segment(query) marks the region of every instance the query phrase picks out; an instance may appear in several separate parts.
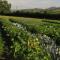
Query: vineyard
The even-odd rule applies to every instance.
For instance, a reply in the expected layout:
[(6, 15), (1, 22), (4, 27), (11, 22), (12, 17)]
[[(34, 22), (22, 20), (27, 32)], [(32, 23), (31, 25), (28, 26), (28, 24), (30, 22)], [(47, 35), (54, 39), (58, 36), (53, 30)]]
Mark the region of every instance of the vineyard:
[(55, 20), (41, 19), (31, 18), (17, 17), (0, 16), (0, 59), (3, 60), (60, 60), (60, 22), (59, 20)]

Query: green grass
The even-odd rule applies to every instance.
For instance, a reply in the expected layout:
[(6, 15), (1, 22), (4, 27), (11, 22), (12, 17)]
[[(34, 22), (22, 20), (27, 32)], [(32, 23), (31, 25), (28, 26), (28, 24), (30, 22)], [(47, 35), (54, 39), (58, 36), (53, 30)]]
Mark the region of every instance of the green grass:
[(60, 14), (60, 9), (57, 10), (57, 9), (53, 10), (48, 10), (47, 13), (52, 14)]

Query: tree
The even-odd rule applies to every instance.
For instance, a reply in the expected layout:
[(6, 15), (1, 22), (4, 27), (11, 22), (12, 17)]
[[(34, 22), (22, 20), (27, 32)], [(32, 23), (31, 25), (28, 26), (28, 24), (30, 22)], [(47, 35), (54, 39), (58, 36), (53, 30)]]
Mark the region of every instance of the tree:
[(11, 4), (10, 5), (7, 1), (3, 0), (0, 0), (0, 14), (6, 14), (10, 12)]

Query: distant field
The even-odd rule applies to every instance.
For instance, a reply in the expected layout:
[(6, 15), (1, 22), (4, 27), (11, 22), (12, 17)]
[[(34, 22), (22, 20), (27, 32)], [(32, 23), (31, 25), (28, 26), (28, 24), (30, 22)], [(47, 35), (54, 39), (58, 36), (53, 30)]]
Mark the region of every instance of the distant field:
[(56, 20), (46, 19), (42, 19), (32, 18), (28, 18), (24, 17), (26, 18), (22, 17), (18, 17), (14, 16), (16, 17), (12, 16), (0, 16), (0, 18), (7, 19), (14, 19), (18, 21), (19, 22), (21, 22), (29, 24), (38, 24), (42, 22), (50, 22), (58, 24), (60, 24), (60, 20)]

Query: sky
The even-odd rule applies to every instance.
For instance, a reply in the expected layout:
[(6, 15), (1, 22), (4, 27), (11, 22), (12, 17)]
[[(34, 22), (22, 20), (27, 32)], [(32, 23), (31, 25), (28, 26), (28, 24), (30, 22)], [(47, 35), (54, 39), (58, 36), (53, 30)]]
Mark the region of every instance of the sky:
[(36, 8), (41, 8), (45, 9), (43, 8), (56, 7), (60, 7), (60, 0), (7, 0), (10, 4), (11, 2), (12, 8), (13, 9), (23, 9)]

